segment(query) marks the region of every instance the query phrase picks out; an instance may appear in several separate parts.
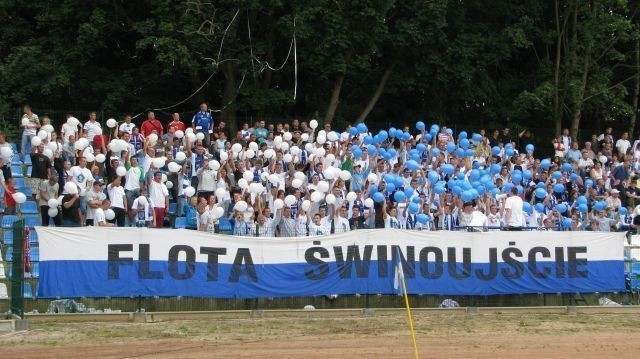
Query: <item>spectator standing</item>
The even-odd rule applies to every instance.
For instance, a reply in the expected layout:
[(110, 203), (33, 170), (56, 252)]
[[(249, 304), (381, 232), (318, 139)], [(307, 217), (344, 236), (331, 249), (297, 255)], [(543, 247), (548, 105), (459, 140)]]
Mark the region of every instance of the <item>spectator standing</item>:
[[(43, 180), (40, 185), (39, 190), (39, 199), (38, 204), (39, 204), (42, 223), (43, 226), (47, 226), (50, 221), (50, 217), (48, 212), (49, 208), (48, 200), (53, 199), (57, 199), (59, 190), (58, 175), (51, 175), (48, 180)], [(62, 226), (61, 217), (61, 213), (58, 213), (53, 219), (56, 226)]]
[(16, 207), (17, 203), (13, 197), (13, 194), (17, 192), (15, 188), (15, 178), (10, 178), (6, 180), (6, 185), (4, 195), (5, 206), (4, 213), (6, 215), (16, 215)]
[(172, 120), (167, 126), (167, 133), (171, 127), (174, 127), (176, 131), (179, 130), (184, 132), (186, 128), (185, 123), (180, 120), (180, 116), (179, 113), (173, 113), (172, 116)]
[(40, 122), (38, 116), (34, 113), (29, 105), (25, 105), (23, 108), (24, 113), (21, 120), (21, 126), (23, 130), (21, 142), (21, 148), (20, 157), (23, 161), (25, 155), (31, 153), (31, 140), (37, 133), (38, 128), (40, 128)]
[(142, 124), (140, 128), (140, 132), (145, 138), (152, 134), (155, 130), (158, 137), (162, 136), (164, 132), (163, 127), (160, 121), (155, 118), (154, 112), (150, 111), (147, 116), (147, 118)]
[(80, 198), (79, 193), (70, 194), (68, 193), (63, 195), (62, 204), (62, 225), (65, 227), (81, 227), (81, 221)]
[(154, 228), (163, 228), (164, 220), (169, 203), (169, 193), (167, 187), (162, 181), (162, 173), (156, 170), (153, 174), (154, 169), (152, 167), (147, 174), (147, 180), (149, 196), (153, 204), (154, 218)]
[(130, 115), (125, 115), (124, 120), (124, 122), (119, 126), (119, 130), (121, 135), (127, 133), (131, 135), (133, 131), (133, 130), (136, 126), (132, 121), (132, 116)]
[(504, 215), (505, 223), (507, 230), (521, 230), (524, 222), (525, 224), (523, 209), (523, 200), (518, 195), (518, 190), (516, 187), (512, 187), (510, 191), (509, 196), (505, 201), (504, 206)]
[(51, 161), (47, 156), (43, 154), (45, 146), (44, 144), (40, 144), (40, 145), (36, 147), (31, 155), (32, 163), (32, 173), (31, 177), (26, 179), (27, 184), (31, 189), (34, 200), (39, 192), (40, 185), (43, 180), (49, 179), (53, 172), (51, 170), (52, 166)]
[(122, 180), (122, 177), (115, 177), (113, 181), (107, 185), (107, 191), (111, 205), (111, 209), (115, 212), (115, 224), (119, 227), (125, 227), (125, 220), (127, 209), (127, 204), (128, 204), (124, 189), (121, 184)]
[(85, 123), (83, 127), (85, 134), (87, 138), (90, 143), (93, 143), (94, 136), (96, 136), (96, 134), (101, 133), (101, 124), (95, 119), (97, 119), (96, 112), (90, 112), (89, 115), (89, 120)]
[(209, 148), (211, 139), (210, 138), (213, 132), (214, 124), (214, 120), (210, 112), (206, 103), (202, 103), (200, 106), (200, 110), (193, 116), (192, 121), (192, 126), (195, 133), (204, 133), (204, 138), (203, 142), (205, 147)]

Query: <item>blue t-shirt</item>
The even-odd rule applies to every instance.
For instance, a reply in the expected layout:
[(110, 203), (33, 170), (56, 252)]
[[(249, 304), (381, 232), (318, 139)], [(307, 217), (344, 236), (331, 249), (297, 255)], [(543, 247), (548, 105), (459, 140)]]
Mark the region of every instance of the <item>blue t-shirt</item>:
[(199, 111), (193, 116), (192, 123), (194, 124), (196, 132), (202, 132), (207, 133), (213, 130), (213, 125), (214, 123), (213, 118), (210, 112), (206, 111), (205, 112)]

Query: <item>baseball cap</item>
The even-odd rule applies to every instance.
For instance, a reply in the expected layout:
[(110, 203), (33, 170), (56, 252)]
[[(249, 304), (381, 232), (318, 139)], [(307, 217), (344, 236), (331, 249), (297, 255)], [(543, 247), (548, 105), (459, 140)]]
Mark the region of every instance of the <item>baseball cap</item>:
[(96, 177), (94, 181), (94, 185), (103, 185), (105, 183), (102, 177)]

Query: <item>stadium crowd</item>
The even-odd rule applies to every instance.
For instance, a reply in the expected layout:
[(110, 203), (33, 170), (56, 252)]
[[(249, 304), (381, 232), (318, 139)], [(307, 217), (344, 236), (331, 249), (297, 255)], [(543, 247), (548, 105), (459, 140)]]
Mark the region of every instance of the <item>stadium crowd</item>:
[(445, 126), (431, 125), (418, 121), (415, 125), (372, 132), (363, 122), (338, 130), (327, 124), (319, 128), (318, 120), (269, 123), (258, 121), (252, 127), (245, 122), (236, 133), (230, 133), (225, 123), (214, 119), (205, 104), (186, 122), (176, 112), (165, 126), (151, 111), (139, 126), (127, 115), (119, 122), (112, 118), (101, 124), (92, 112), (85, 124), (69, 114), (58, 132), (46, 117), (40, 118), (26, 105), (21, 122), (23, 132), (20, 149), (21, 163), (32, 167), (21, 186), (11, 175), (12, 149), (1, 134), (0, 147), (5, 214), (15, 213), (17, 204), (31, 198), (38, 203), (42, 223), (66, 226), (125, 226), (174, 227), (241, 236), (280, 237), (318, 236), (365, 228), (399, 228), (415, 230), (553, 230), (634, 231), (640, 223), (640, 191), (635, 173), (640, 169), (640, 141), (631, 144), (626, 131), (617, 140), (611, 128), (580, 143), (566, 131), (548, 142), (554, 158), (539, 158), (526, 130), (513, 137), (508, 128), (485, 133), (454, 132)]

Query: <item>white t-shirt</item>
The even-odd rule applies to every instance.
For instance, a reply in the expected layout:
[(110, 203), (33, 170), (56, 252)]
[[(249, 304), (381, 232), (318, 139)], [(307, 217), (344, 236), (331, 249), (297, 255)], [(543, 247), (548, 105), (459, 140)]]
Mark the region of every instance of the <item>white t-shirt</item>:
[(94, 181), (91, 171), (87, 168), (80, 168), (79, 166), (75, 166), (71, 168), (71, 174), (73, 177), (72, 181), (79, 186), (81, 191), (79, 196), (84, 196), (87, 189), (88, 189), (87, 184)]
[(107, 191), (111, 202), (111, 206), (116, 208), (120, 208), (124, 209), (125, 208), (124, 204), (124, 200), (123, 197), (125, 196), (125, 192), (123, 187), (121, 186), (114, 186), (110, 183), (107, 187)]
[(137, 166), (136, 167), (132, 167), (126, 172), (125, 177), (125, 189), (130, 191), (133, 190), (140, 189), (140, 183), (142, 172), (141, 167)]
[(99, 222), (100, 223), (106, 222), (106, 217), (104, 212), (102, 208), (96, 208), (94, 212), (94, 215), (93, 226), (99, 226)]
[(119, 127), (119, 131), (124, 133), (128, 133), (131, 134), (134, 127), (135, 129), (136, 125), (133, 123), (129, 123), (123, 122)]
[(36, 114), (32, 114), (31, 118), (25, 114), (24, 114), (21, 121), (22, 121), (22, 125), (25, 126), (24, 130), (24, 134), (27, 135), (31, 135), (35, 136), (37, 133), (37, 127), (39, 123), (39, 119), (37, 115)]
[(310, 223), (309, 224), (309, 236), (319, 236), (326, 235), (330, 234), (330, 230), (322, 224), (318, 225), (317, 225), (312, 222)]
[(504, 224), (507, 226), (521, 227), (525, 222), (524, 215), (522, 207), (523, 207), (523, 200), (519, 196), (513, 195), (506, 199), (504, 206), (505, 209), (510, 209), (511, 213), (509, 218), (509, 222)]
[(93, 122), (89, 121), (84, 124), (84, 130), (86, 130), (87, 134), (87, 138), (91, 143), (93, 140), (94, 136), (95, 136), (98, 129), (101, 129), (101, 126), (99, 122)]
[(68, 141), (68, 137), (71, 135), (75, 135), (77, 140), (78, 126), (75, 126), (68, 123), (64, 123), (61, 129), (63, 140), (66, 144)]
[(154, 203), (154, 207), (159, 208), (165, 208), (165, 199), (169, 194), (167, 187), (164, 183), (159, 183), (154, 180), (152, 180), (149, 185), (149, 196), (153, 203)]
[(151, 221), (153, 219), (151, 209), (153, 203), (149, 203), (148, 199), (146, 197), (144, 201), (140, 201), (140, 196), (133, 201), (131, 205), (131, 210), (135, 212), (136, 216), (136, 222), (142, 223), (147, 221)]

